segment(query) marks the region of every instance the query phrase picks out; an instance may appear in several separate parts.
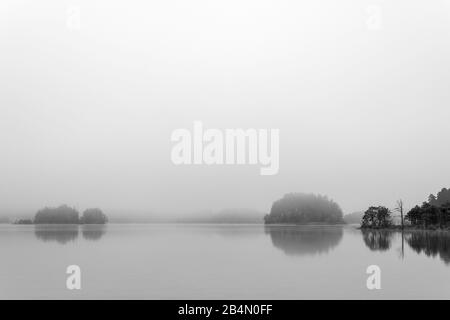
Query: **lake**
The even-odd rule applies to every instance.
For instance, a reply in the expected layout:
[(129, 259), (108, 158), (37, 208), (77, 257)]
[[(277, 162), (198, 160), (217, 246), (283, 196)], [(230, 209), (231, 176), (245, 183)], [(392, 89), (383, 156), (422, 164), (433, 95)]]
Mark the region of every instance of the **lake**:
[[(361, 231), (352, 226), (275, 226), (253, 225), (112, 224), (105, 226), (37, 226), (0, 225), (0, 299), (299, 299), (450, 299), (450, 232), (444, 232), (399, 232)], [(67, 290), (66, 285), (66, 267), (77, 264), (81, 268), (82, 290)], [(369, 276), (366, 271), (371, 264), (381, 268), (381, 290), (367, 290), (366, 281)]]

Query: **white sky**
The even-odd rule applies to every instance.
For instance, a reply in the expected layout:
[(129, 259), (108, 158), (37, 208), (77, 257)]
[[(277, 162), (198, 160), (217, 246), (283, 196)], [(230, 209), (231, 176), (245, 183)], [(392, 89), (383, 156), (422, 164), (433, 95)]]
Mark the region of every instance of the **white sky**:
[[(245, 207), (268, 211), (272, 202), (288, 192), (310, 192), (326, 194), (338, 202), (345, 212), (363, 210), (374, 203), (393, 207), (397, 198), (403, 198), (408, 208), (425, 200), (428, 194), (450, 186), (450, 1), (264, 0), (226, 0), (111, 1), (101, 0), (59, 1), (1, 0), (0, 10), (0, 210), (35, 210), (43, 206), (64, 203), (82, 208), (94, 206), (106, 209), (179, 212), (210, 208)], [(259, 166), (174, 166), (170, 159), (170, 133), (177, 128), (191, 128), (195, 120), (201, 120), (206, 128), (280, 128), (280, 173), (275, 176), (259, 176)], [(381, 24), (378, 30), (370, 29), (368, 9), (373, 5), (381, 9)], [(67, 25), (71, 8), (80, 8), (80, 30), (71, 30)]]

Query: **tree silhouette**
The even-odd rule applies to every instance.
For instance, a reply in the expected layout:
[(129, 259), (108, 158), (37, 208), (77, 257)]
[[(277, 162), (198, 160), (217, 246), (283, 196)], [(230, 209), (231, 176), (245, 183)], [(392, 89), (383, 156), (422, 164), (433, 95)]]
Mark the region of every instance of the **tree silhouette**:
[(428, 198), (428, 202), (430, 205), (439, 206), (446, 205), (444, 204), (450, 203), (450, 189), (444, 188), (436, 194), (438, 195), (436, 196), (435, 197), (432, 193)]
[(372, 206), (364, 213), (361, 224), (361, 228), (383, 228), (388, 227), (392, 225), (390, 211), (388, 208), (381, 206), (376, 207)]
[(434, 226), (442, 228), (446, 226), (450, 223), (450, 202), (446, 202), (445, 204), (438, 206), (434, 205), (429, 202), (424, 202), (421, 207), (416, 206), (409, 211), (406, 216), (406, 219), (410, 221), (411, 225), (416, 226), (420, 226), (426, 228), (432, 226)]

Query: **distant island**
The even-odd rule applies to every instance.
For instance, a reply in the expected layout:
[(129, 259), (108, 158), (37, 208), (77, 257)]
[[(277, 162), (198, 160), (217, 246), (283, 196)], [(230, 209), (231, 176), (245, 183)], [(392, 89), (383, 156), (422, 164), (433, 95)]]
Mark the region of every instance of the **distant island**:
[[(225, 209), (217, 212), (207, 211), (181, 215), (141, 215), (113, 216), (111, 219), (113, 223), (188, 223), (231, 224), (237, 223), (246, 224), (282, 224), (309, 225), (360, 224), (360, 229), (395, 229), (450, 230), (450, 189), (444, 188), (435, 195), (430, 193), (427, 201), (415, 206), (405, 213), (402, 200), (397, 201), (397, 207), (392, 210), (385, 206), (381, 205), (370, 206), (365, 212), (355, 212), (344, 216), (340, 206), (334, 201), (326, 196), (306, 193), (289, 193), (273, 203), (269, 214), (264, 215), (261, 211), (249, 209)], [(86, 209), (81, 215), (76, 209), (65, 205), (57, 207), (47, 207), (40, 210), (36, 213), (33, 219), (25, 218), (17, 219), (12, 223), (21, 225), (40, 224), (106, 224), (109, 220), (102, 210), (97, 208)], [(2, 216), (0, 223), (7, 223), (13, 220)]]
[(302, 193), (290, 193), (273, 203), (270, 213), (264, 217), (265, 224), (344, 224), (343, 215), (342, 211), (338, 204), (326, 196)]
[(107, 217), (99, 208), (94, 208), (86, 209), (81, 216), (77, 210), (66, 205), (62, 205), (58, 207), (47, 207), (40, 210), (36, 213), (33, 220), (29, 219), (21, 219), (16, 221), (15, 224), (105, 224), (109, 221)]

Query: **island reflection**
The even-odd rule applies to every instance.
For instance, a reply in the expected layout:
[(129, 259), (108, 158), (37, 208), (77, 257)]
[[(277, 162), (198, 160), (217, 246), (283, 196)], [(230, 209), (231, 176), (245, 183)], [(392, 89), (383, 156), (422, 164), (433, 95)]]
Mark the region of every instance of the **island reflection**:
[(265, 225), (265, 233), (270, 235), (273, 246), (281, 250), (287, 255), (304, 255), (327, 254), (339, 244), (343, 236), (343, 227), (339, 226), (326, 227), (316, 226), (269, 226)]
[(106, 225), (82, 225), (81, 227), (82, 235), (85, 240), (94, 241), (100, 240), (104, 235), (106, 232)]
[(375, 251), (386, 251), (390, 249), (392, 244), (392, 240), (394, 236), (395, 232), (386, 230), (366, 230), (362, 229), (361, 231), (363, 236), (363, 240), (365, 244), (370, 250)]
[(40, 240), (46, 242), (54, 242), (65, 245), (69, 243), (74, 242), (78, 239), (80, 232), (80, 228), (83, 239), (90, 241), (97, 241), (101, 239), (106, 232), (106, 225), (81, 225), (83, 226), (75, 225), (34, 225), (34, 231), (35, 237)]

